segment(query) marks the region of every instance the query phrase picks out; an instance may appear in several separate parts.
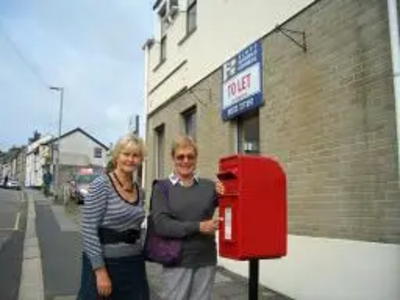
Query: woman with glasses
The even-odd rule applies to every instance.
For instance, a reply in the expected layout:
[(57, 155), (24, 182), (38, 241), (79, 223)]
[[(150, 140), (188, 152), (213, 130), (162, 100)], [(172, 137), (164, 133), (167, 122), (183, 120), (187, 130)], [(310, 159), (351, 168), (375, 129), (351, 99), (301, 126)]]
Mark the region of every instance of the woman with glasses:
[(145, 217), (144, 202), (144, 195), (138, 185), (133, 178), (133, 174), (138, 168), (143, 160), (145, 150), (141, 139), (132, 134), (127, 134), (118, 141), (112, 152), (112, 166), (106, 174), (95, 179), (91, 185), (83, 208), (82, 230), (83, 242), (83, 253), (81, 283), (78, 299), (83, 300), (111, 299), (120, 300), (149, 300), (148, 287), (143, 252), (143, 240), (141, 230), (141, 226)]
[(163, 287), (161, 296), (165, 300), (210, 300), (216, 269), (217, 255), (215, 237), (215, 233), (217, 229), (217, 220), (212, 219), (217, 205), (217, 191), (223, 192), (223, 186), (219, 182), (219, 188), (213, 181), (197, 177), (195, 172), (198, 154), (197, 146), (190, 137), (185, 136), (177, 139), (173, 142), (171, 153), (173, 171), (166, 181), (167, 190), (157, 182), (154, 187), (152, 201), (152, 219), (156, 233), (164, 237), (180, 239), (182, 244), (182, 250), (179, 262), (171, 266), (164, 266), (162, 274)]

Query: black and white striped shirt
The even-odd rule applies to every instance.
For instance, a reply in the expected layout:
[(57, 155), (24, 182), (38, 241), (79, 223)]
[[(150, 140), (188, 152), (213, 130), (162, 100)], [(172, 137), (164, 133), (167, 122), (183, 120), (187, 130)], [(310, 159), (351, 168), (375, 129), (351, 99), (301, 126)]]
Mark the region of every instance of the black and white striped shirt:
[(83, 207), (82, 224), (83, 246), (83, 250), (91, 261), (92, 267), (94, 269), (104, 266), (104, 257), (120, 257), (136, 255), (142, 253), (143, 237), (139, 239), (133, 244), (121, 243), (104, 245), (100, 243), (98, 232), (99, 227), (113, 229), (119, 231), (134, 229), (140, 230), (141, 225), (145, 218), (144, 201), (143, 193), (139, 191), (139, 197), (134, 204), (130, 203), (123, 199), (116, 189), (111, 179), (108, 175), (102, 175), (94, 180), (90, 186), (88, 195), (85, 198), (85, 203)]

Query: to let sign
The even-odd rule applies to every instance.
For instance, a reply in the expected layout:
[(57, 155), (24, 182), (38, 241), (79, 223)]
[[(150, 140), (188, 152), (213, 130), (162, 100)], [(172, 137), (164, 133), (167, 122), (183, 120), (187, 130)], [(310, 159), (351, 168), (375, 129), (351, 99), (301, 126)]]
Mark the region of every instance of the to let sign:
[(260, 106), (263, 100), (262, 93), (262, 47), (259, 41), (254, 43), (229, 60), (223, 65), (222, 102), (222, 116), (223, 120), (229, 120), (245, 112)]

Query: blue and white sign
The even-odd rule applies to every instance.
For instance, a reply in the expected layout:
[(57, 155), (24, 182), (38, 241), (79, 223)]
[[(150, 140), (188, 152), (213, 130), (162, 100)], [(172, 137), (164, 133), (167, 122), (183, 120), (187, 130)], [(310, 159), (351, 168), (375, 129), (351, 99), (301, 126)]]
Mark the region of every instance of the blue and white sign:
[(262, 45), (258, 40), (225, 63), (222, 68), (223, 75), (222, 86), (222, 117), (225, 121), (233, 118), (245, 112), (258, 107), (262, 104), (263, 100), (262, 93)]

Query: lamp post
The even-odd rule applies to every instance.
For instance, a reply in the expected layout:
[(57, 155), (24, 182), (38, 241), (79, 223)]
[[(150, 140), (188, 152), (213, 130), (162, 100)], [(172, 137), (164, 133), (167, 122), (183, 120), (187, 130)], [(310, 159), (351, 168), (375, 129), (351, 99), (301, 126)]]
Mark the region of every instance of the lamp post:
[(54, 182), (55, 188), (55, 200), (59, 199), (58, 198), (59, 174), (60, 154), (60, 140), (62, 128), (63, 107), (64, 89), (63, 87), (50, 86), (49, 89), (51, 90), (58, 91), (60, 94), (60, 103), (59, 112), (58, 129), (57, 146), (56, 163), (55, 178)]

